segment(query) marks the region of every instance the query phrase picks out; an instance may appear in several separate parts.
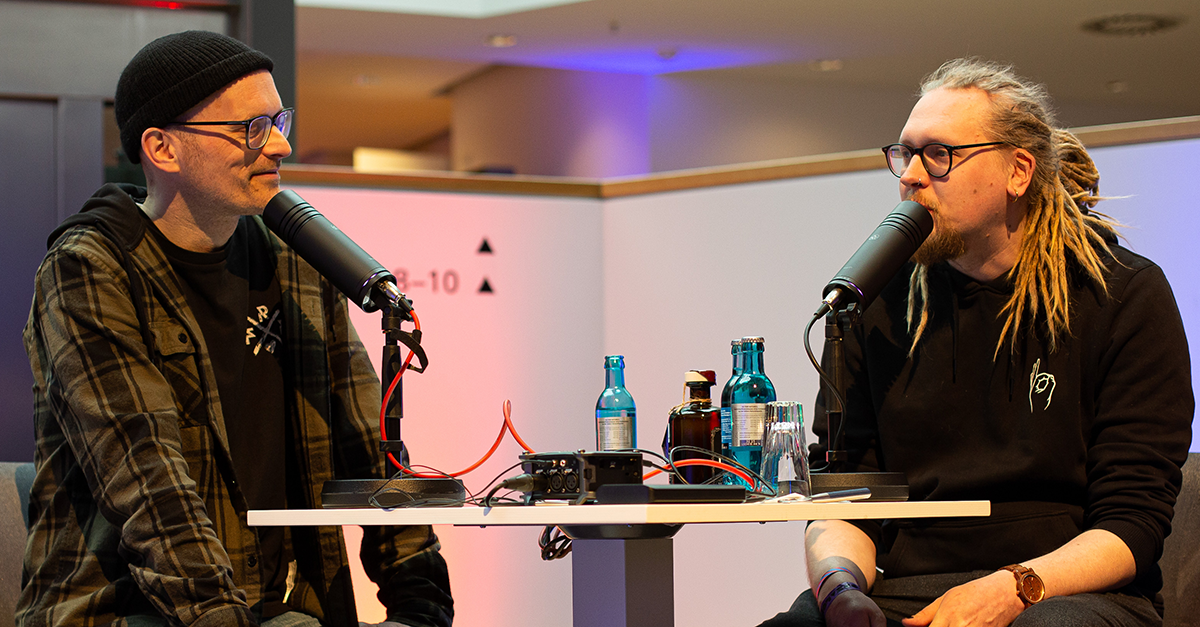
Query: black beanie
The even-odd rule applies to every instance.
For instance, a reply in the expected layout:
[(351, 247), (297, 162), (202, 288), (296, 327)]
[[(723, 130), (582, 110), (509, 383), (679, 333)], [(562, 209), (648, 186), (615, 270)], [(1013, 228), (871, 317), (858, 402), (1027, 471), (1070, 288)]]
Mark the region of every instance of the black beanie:
[(147, 128), (164, 126), (230, 83), (257, 70), (273, 70), (273, 62), (268, 56), (231, 37), (207, 31), (186, 31), (158, 38), (141, 49), (122, 71), (115, 95), (115, 113), (123, 149), (132, 163), (140, 163), (140, 137)]

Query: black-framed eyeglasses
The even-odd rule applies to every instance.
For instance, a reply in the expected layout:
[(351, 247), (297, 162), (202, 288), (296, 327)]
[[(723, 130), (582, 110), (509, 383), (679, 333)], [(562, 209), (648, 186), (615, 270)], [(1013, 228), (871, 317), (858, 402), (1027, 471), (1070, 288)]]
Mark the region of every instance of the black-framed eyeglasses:
[(294, 108), (285, 108), (273, 116), (263, 115), (247, 120), (237, 121), (170, 122), (171, 124), (186, 126), (206, 126), (235, 125), (244, 126), (246, 130), (246, 145), (251, 150), (260, 150), (265, 146), (269, 138), (271, 127), (275, 128), (285, 140), (289, 135), (294, 117)]
[(882, 148), (890, 171), (897, 177), (901, 177), (909, 165), (914, 154), (920, 154), (925, 170), (932, 178), (941, 178), (948, 174), (952, 166), (954, 152), (963, 149), (1009, 144), (1003, 141), (997, 141), (954, 146), (936, 142), (927, 144), (919, 148), (911, 147), (901, 143), (892, 144)]

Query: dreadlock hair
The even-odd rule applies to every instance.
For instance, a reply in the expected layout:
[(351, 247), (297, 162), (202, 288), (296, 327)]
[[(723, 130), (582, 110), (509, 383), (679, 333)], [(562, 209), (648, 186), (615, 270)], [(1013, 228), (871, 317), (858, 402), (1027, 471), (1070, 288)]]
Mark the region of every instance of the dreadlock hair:
[[(1017, 263), (1006, 275), (1014, 282), (1014, 292), (1000, 315), (1007, 315), (993, 358), (998, 357), (1007, 337), (1013, 351), (1023, 324), (1044, 323), (1051, 351), (1055, 350), (1061, 338), (1070, 334), (1068, 261), (1074, 262), (1087, 276), (1107, 293), (1102, 254), (1112, 255), (1107, 241), (1116, 238), (1116, 222), (1092, 209), (1101, 198), (1098, 194), (1099, 175), (1090, 156), (1076, 137), (1067, 130), (1057, 128), (1045, 87), (1018, 77), (1011, 67), (973, 58), (950, 60), (922, 81), (920, 97), (938, 89), (979, 89), (991, 98), (991, 114), (983, 129), (992, 141), (1002, 141), (1031, 153), (1036, 165), (1026, 193), (1028, 205)], [(910, 278), (907, 323), (913, 338), (909, 353), (912, 357), (929, 320), (928, 267), (916, 263)]]

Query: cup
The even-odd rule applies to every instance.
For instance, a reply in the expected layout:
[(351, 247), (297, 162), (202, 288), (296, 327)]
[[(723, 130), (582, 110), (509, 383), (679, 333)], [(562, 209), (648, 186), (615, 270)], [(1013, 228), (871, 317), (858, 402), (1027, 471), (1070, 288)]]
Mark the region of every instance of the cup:
[(760, 475), (775, 488), (779, 496), (793, 493), (811, 497), (802, 409), (800, 402), (786, 401), (776, 401), (768, 404), (764, 428), (764, 436), (760, 471)]

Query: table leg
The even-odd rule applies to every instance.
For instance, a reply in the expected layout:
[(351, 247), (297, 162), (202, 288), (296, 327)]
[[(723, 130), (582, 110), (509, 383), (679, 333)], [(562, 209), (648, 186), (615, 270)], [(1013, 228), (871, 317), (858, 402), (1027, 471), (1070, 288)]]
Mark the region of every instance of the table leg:
[(674, 623), (673, 582), (673, 551), (671, 538), (650, 539), (576, 539), (572, 541), (573, 627), (671, 627)]

